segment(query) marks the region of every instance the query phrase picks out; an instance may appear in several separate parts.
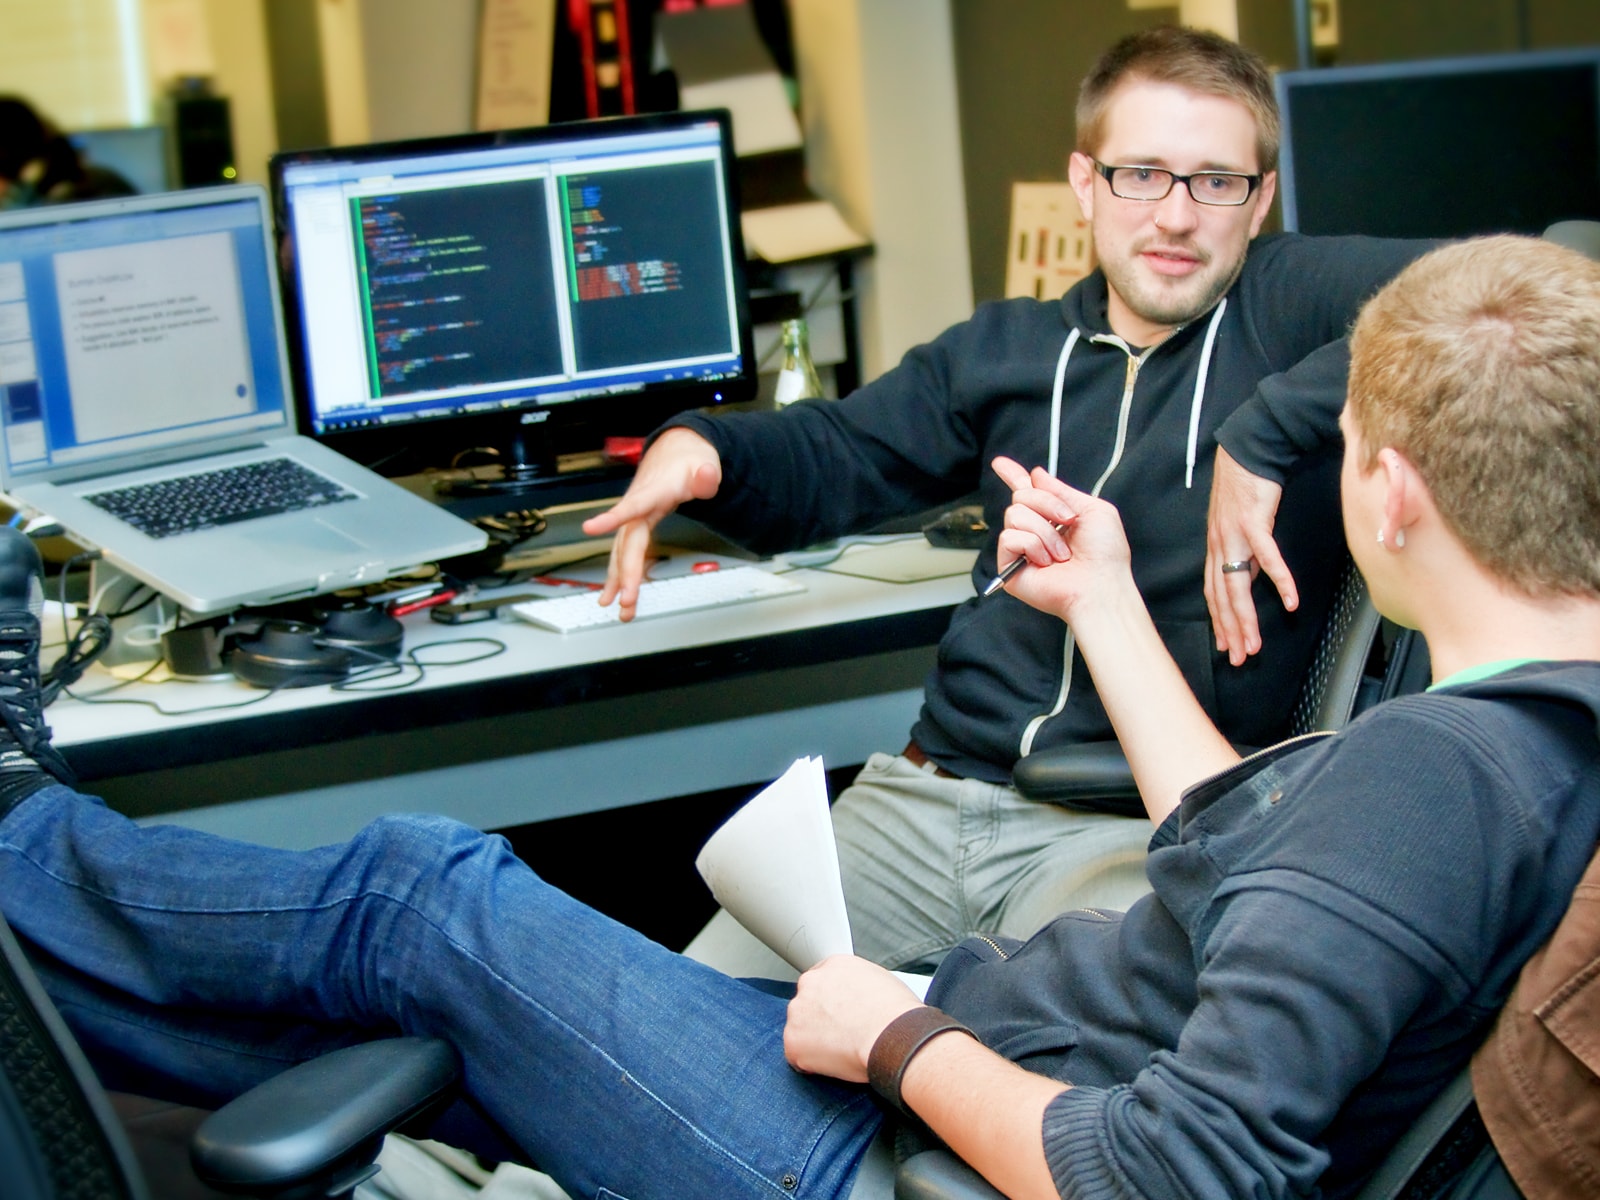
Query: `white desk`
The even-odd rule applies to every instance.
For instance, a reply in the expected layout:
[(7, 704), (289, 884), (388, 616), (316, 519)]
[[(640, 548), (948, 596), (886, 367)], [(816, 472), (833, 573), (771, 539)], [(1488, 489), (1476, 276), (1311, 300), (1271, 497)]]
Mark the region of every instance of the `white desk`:
[(345, 692), (324, 686), (281, 691), (246, 707), (223, 707), (263, 695), (238, 681), (142, 683), (111, 692), (112, 677), (93, 668), (73, 690), (80, 695), (145, 699), (175, 714), (62, 698), (46, 712), (58, 745), (94, 790), (126, 812), (291, 848), (339, 840), (381, 812), (437, 810), (487, 829), (769, 780), (800, 754), (819, 754), (831, 765), (845, 765), (902, 745), (920, 702), (921, 683), (951, 609), (973, 593), (966, 574), (908, 583), (880, 582), (823, 570), (801, 570), (802, 594), (563, 637), (517, 621), (447, 627), (419, 614), (407, 618), (406, 649), (431, 659), (465, 651), (473, 638), (496, 638), (506, 651), (468, 666), (431, 666), (416, 685), (393, 691), (393, 679)]

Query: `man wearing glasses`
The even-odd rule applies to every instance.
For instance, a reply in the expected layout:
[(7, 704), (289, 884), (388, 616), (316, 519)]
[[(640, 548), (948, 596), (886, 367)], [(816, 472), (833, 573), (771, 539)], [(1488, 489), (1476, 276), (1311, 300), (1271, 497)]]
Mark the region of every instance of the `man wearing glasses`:
[[(1337, 498), (1337, 417), (1345, 387), (1344, 333), (1364, 300), (1424, 248), (1423, 244), (1278, 235), (1257, 240), (1275, 191), (1279, 122), (1270, 74), (1257, 56), (1216, 35), (1168, 26), (1129, 37), (1104, 54), (1081, 88), (1069, 178), (1091, 227), (1100, 268), (1058, 300), (1017, 299), (986, 305), (879, 379), (839, 402), (795, 405), (781, 413), (682, 418), (653, 442), (626, 497), (586, 527), (593, 535), (617, 531), (608, 590), (631, 609), (652, 527), (676, 507), (759, 552), (774, 552), (870, 527), (980, 490), (990, 528), (998, 532), (1009, 496), (987, 465), (1001, 454), (1116, 503), (1128, 530), (1136, 579), (1165, 642), (1203, 707), (1233, 743), (1265, 746), (1283, 733), (1343, 560)], [(1008, 785), (1017, 760), (1050, 745), (1113, 740), (1110, 724), (1069, 632), (1003, 593), (970, 601), (953, 616), (906, 749), (873, 757), (833, 810), (857, 952), (892, 967), (929, 966), (968, 934), (1029, 935), (1060, 911), (1087, 905), (1123, 907), (1142, 890), (1147, 824), (1026, 802)], [(993, 536), (973, 572), (980, 592), (996, 572)], [(1259, 571), (1280, 588), (1282, 604), (1263, 587), (1258, 619), (1250, 588)]]

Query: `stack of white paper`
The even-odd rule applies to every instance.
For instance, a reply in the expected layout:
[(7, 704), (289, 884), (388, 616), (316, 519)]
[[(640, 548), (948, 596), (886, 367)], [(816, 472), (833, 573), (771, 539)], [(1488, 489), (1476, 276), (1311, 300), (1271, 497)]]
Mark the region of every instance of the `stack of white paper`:
[[(829, 811), (826, 778), (820, 758), (800, 758), (779, 778), (734, 813), (703, 845), (695, 865), (719, 904), (743, 926), (798, 971), (804, 972), (829, 955), (854, 953)], [(895, 972), (920, 997), (925, 996), (931, 978)]]
[(827, 798), (826, 780), (821, 759), (809, 757), (796, 760), (784, 774), (742, 807), (710, 837), (696, 858), (696, 867), (720, 905), (778, 955), (802, 972), (829, 955), (853, 952)]

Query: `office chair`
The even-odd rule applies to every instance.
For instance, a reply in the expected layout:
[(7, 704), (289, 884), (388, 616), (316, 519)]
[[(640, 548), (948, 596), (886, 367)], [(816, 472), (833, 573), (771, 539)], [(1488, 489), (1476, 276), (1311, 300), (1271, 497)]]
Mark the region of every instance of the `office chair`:
[[(1380, 700), (1421, 689), (1428, 681), (1430, 667), (1425, 643), (1419, 634), (1385, 623), (1369, 600), (1365, 584), (1353, 563), (1347, 560), (1310, 668), (1293, 709), (1288, 736), (1339, 729), (1353, 717)], [(1020, 760), (1013, 771), (1013, 785), (1024, 798), (1085, 810), (1146, 819), (1146, 812), (1121, 747), (1114, 741), (1078, 744), (1039, 751)], [(1238, 747), (1247, 754), (1253, 747)]]
[[(1488, 1136), (1474, 1103), (1469, 1072), (1464, 1069), (1405, 1133), (1357, 1195), (1355, 1200), (1525, 1200), (1511, 1179)], [(969, 1166), (946, 1150), (929, 1150), (911, 1156), (896, 1169), (894, 1200), (1003, 1200), (1002, 1195)]]
[[(459, 1074), (459, 1060), (449, 1044), (431, 1039), (393, 1038), (347, 1047), (278, 1075), (205, 1118), (190, 1147), (196, 1175), (204, 1185), (231, 1193), (288, 1200), (317, 1197), (339, 1200), (376, 1172), (375, 1161), (386, 1133), (450, 1100)], [(151, 1196), (129, 1142), (88, 1062), (42, 987), (5, 920), (0, 915), (0, 1163), (5, 1163), (7, 1200), (168, 1200)]]

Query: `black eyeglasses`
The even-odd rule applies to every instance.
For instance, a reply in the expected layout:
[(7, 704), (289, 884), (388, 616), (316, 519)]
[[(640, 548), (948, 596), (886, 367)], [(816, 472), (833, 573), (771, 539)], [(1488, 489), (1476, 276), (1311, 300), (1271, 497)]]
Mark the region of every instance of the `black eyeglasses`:
[(1198, 203), (1216, 206), (1239, 206), (1245, 204), (1262, 180), (1262, 175), (1217, 171), (1196, 172), (1189, 175), (1179, 175), (1163, 169), (1141, 166), (1110, 166), (1093, 159), (1097, 171), (1106, 179), (1113, 194), (1121, 198), (1140, 201), (1158, 201), (1165, 198), (1177, 182), (1185, 184), (1192, 198)]

